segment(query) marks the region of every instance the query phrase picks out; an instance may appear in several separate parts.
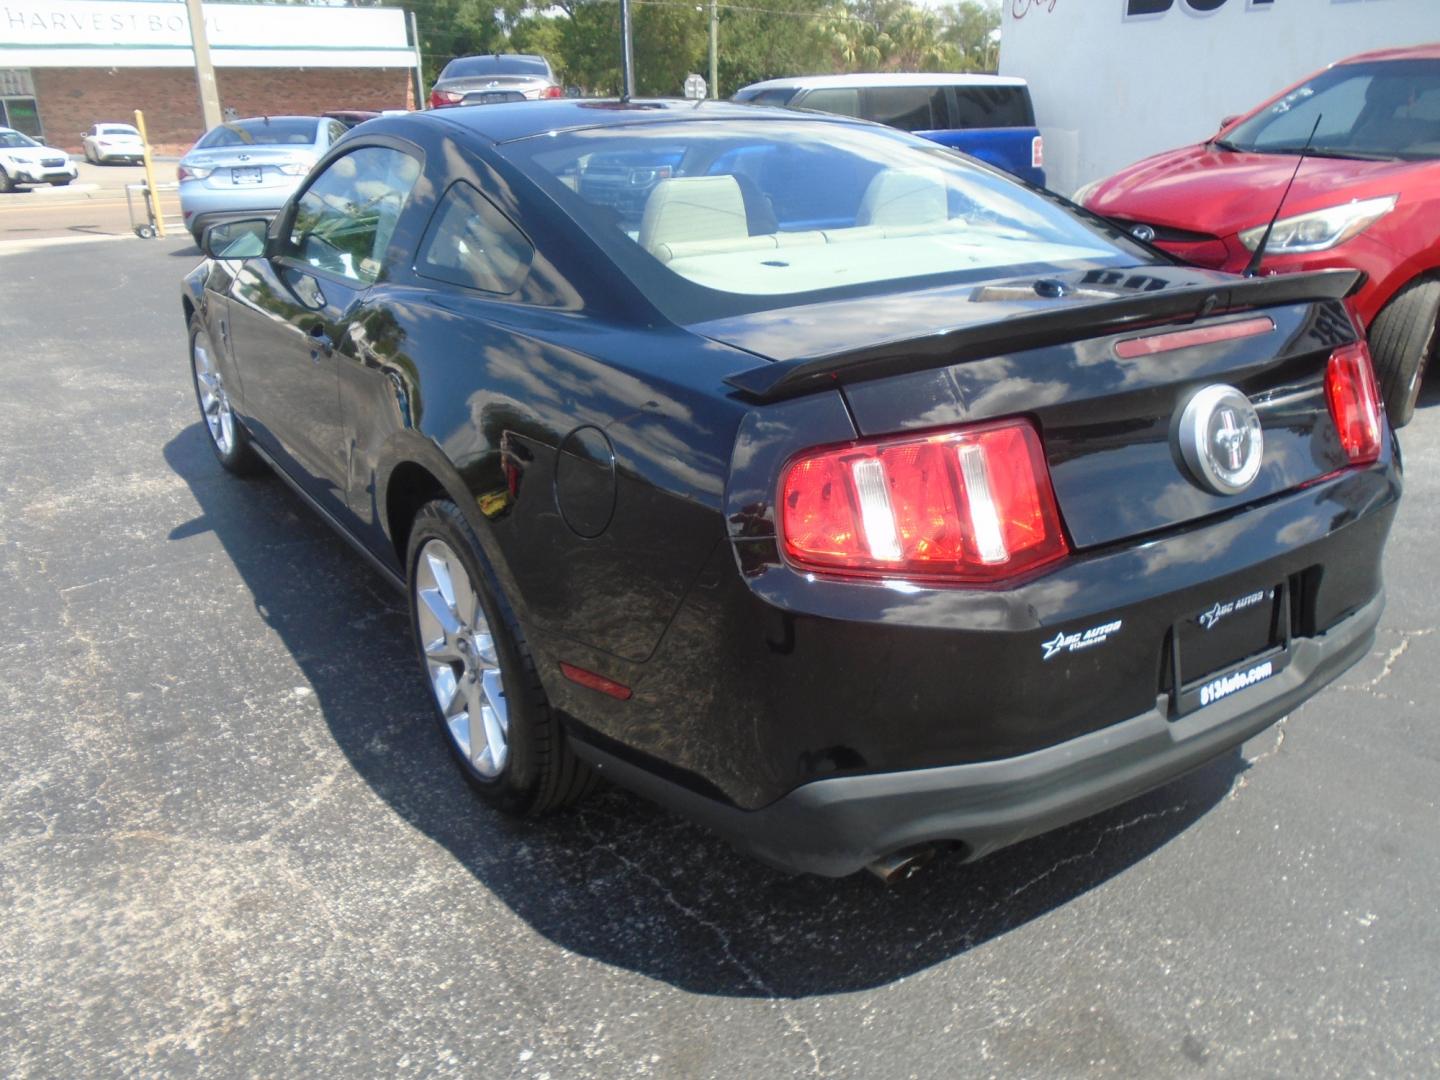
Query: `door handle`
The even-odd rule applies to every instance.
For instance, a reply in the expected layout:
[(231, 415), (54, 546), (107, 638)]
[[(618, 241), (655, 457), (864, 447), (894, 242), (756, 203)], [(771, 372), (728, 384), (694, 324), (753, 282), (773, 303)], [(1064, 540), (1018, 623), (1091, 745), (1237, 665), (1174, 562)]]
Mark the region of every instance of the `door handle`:
[(333, 343), (327, 334), (323, 325), (317, 324), (310, 329), (309, 334), (311, 346), (311, 360), (318, 362), (321, 355), (330, 356), (333, 351)]

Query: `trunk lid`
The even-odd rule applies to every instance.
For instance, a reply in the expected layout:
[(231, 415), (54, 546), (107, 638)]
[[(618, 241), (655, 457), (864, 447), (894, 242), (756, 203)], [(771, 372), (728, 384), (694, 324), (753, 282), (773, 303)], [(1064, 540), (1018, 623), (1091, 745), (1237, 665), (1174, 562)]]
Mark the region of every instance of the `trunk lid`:
[(540, 76), (521, 74), (492, 74), (486, 75), (459, 77), (440, 81), (435, 84), (434, 90), (465, 94), (493, 91), (513, 91), (522, 93), (542, 89), (550, 85), (549, 81)]
[[(1090, 271), (1041, 279), (1020, 279), (927, 294), (834, 303), (745, 318), (745, 327), (708, 324), (710, 336), (786, 361), (753, 369), (729, 381), (751, 397), (767, 400), (839, 385), (860, 435), (873, 436), (1021, 415), (1031, 416), (1041, 433), (1060, 511), (1075, 549), (1083, 550), (1165, 529), (1263, 500), (1347, 466), (1329, 411), (1323, 382), (1329, 354), (1357, 336), (1341, 299), (1356, 279), (1350, 271), (1247, 280), (1181, 268), (1147, 268), (1137, 271)], [(1181, 459), (1176, 431), (1179, 416), (1196, 392), (1215, 383), (1233, 386), (1247, 396), (1259, 416), (1265, 444), (1260, 475), (1239, 495), (1216, 494), (1197, 483)], [(1256, 319), (1270, 327), (1231, 340), (1193, 344), (1126, 359), (1121, 342), (1184, 330), (1221, 328)], [(908, 315), (908, 337), (896, 341), (891, 333)], [(839, 353), (832, 345), (847, 336), (849, 348)]]

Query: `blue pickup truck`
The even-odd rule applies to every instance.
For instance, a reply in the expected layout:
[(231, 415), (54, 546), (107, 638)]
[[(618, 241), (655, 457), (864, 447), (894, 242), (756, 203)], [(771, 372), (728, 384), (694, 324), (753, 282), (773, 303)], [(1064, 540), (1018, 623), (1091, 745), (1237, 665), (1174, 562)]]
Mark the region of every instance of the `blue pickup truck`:
[(1026, 82), (1020, 78), (967, 74), (892, 73), (797, 77), (756, 82), (734, 93), (732, 101), (821, 111), (863, 118), (906, 130), (979, 158), (1036, 185), (1044, 187), (1043, 148)]

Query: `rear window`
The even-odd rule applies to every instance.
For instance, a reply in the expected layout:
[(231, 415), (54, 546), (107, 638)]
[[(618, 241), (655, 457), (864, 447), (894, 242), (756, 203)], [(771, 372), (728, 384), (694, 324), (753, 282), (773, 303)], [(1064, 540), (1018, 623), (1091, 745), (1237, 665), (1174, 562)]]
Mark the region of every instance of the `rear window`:
[(99, 130), (99, 134), (106, 135), (125, 135), (138, 136), (138, 130), (133, 127), (125, 125), (102, 125)]
[(950, 126), (955, 129), (986, 128), (1035, 127), (1035, 119), (1027, 86), (1002, 86), (998, 87), (954, 87), (955, 107)]
[(539, 76), (548, 78), (550, 74), (548, 63), (540, 57), (510, 54), (458, 58), (450, 62), (441, 74), (442, 79), (498, 74)]
[(528, 271), (533, 255), (533, 248), (516, 227), (476, 189), (461, 181), (453, 185), (442, 199), (423, 242), (416, 269), (423, 276), (486, 292), (505, 294), (513, 292)]
[(784, 106), (796, 93), (796, 89), (792, 87), (773, 88), (757, 91), (747, 91), (737, 92), (732, 99), (737, 102), (771, 106)]
[(289, 117), (285, 118), (268, 118), (232, 121), (211, 129), (197, 144), (196, 149), (203, 149), (257, 145), (310, 145), (317, 141), (319, 119)]
[(507, 145), (508, 153), (609, 255), (661, 311), (683, 324), (847, 296), (885, 293), (925, 285), (1134, 264), (1147, 260), (1120, 233), (915, 136), (878, 127), (800, 119), (620, 125), (518, 140)]

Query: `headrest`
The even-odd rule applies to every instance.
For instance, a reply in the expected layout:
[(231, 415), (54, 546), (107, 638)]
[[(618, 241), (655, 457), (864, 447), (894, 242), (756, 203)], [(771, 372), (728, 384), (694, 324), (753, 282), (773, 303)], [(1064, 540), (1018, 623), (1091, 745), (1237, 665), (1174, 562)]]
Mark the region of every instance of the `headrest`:
[(932, 168), (886, 169), (872, 179), (865, 192), (856, 224), (890, 226), (941, 223), (948, 219), (947, 190), (939, 170)]
[(749, 233), (743, 198), (734, 176), (668, 178), (658, 183), (647, 200), (638, 238), (641, 247), (653, 253), (659, 245), (747, 237)]

